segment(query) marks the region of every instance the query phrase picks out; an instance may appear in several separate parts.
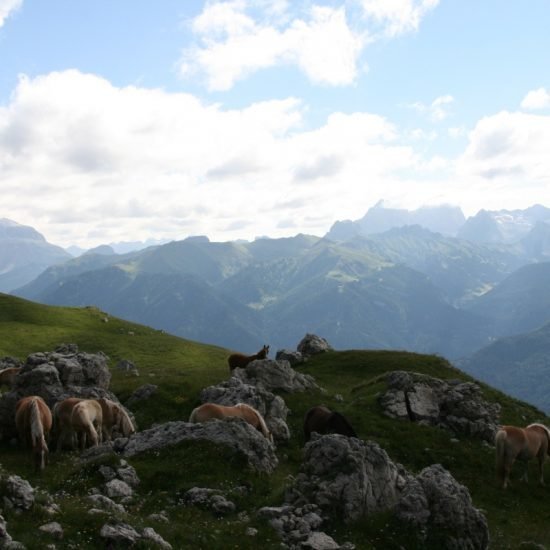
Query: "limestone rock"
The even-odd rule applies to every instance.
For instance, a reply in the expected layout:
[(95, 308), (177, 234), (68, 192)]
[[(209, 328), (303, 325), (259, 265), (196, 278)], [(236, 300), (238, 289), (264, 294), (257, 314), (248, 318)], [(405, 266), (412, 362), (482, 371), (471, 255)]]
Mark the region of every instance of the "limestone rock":
[(49, 535), (55, 539), (59, 540), (63, 540), (64, 532), (62, 526), (57, 522), (50, 522), (39, 527), (39, 531)]
[(406, 485), (401, 499), (396, 507), (395, 513), (398, 519), (410, 525), (419, 538), (418, 543), (431, 547), (435, 545), (452, 550), (460, 550), (467, 548), (474, 550), (487, 548), (489, 544), (489, 532), (487, 522), (483, 514), (473, 506), (468, 490), (454, 479), (451, 474), (440, 465), (436, 464), (423, 469), (417, 477)]
[(158, 386), (153, 384), (146, 384), (136, 389), (126, 402), (127, 406), (131, 406), (136, 403), (150, 398), (158, 390)]
[(200, 397), (202, 403), (210, 402), (229, 406), (234, 405), (240, 402), (245, 403), (255, 408), (263, 416), (265, 421), (275, 440), (281, 442), (289, 441), (290, 433), (286, 420), (289, 410), (282, 398), (263, 388), (263, 386), (256, 386), (244, 383), (240, 378), (233, 376), (227, 380), (217, 385), (208, 387), (202, 390)]
[(164, 549), (168, 550), (172, 550), (172, 545), (165, 541), (153, 528), (149, 527), (145, 527), (142, 531), (141, 538), (145, 543)]
[(217, 515), (222, 516), (234, 512), (236, 508), (235, 504), (224, 497), (219, 491), (207, 488), (194, 487), (186, 492), (183, 498), (183, 502), (187, 504), (200, 506), (213, 511)]
[(1, 482), (4, 486), (4, 506), (21, 510), (29, 510), (34, 505), (35, 499), (34, 490), (28, 481), (16, 475), (11, 475)]
[(326, 339), (313, 334), (307, 333), (297, 346), (297, 351), (301, 353), (306, 358), (313, 355), (326, 352), (332, 350), (332, 348), (329, 344)]
[(106, 524), (101, 528), (100, 535), (102, 538), (106, 539), (106, 544), (113, 545), (134, 545), (140, 538), (140, 534), (131, 526), (125, 523), (118, 523), (116, 524)]
[(395, 418), (410, 420), (444, 428), (455, 434), (469, 435), (492, 443), (499, 424), (500, 405), (483, 400), (480, 387), (474, 383), (457, 381), (445, 381), (425, 375), (402, 371), (395, 371), (387, 374), (386, 381), (388, 389), (380, 396), (379, 401), (386, 415)]
[(120, 439), (115, 441), (115, 449), (127, 458), (140, 453), (174, 445), (182, 441), (205, 440), (228, 447), (245, 458), (250, 467), (259, 471), (270, 473), (274, 470), (278, 463), (273, 445), (259, 432), (243, 420), (234, 417), (221, 420), (215, 420), (200, 424), (195, 424), (179, 421), (168, 422), (137, 433), (127, 440)]
[(244, 369), (236, 368), (233, 372), (233, 376), (239, 378), (248, 385), (261, 386), (269, 391), (282, 391), (290, 393), (304, 391), (318, 388), (312, 376), (303, 374), (296, 371), (291, 367), (289, 361), (281, 361), (265, 359), (252, 361)]
[(301, 352), (284, 349), (277, 351), (275, 359), (279, 361), (285, 360), (289, 362), (292, 367), (304, 363), (306, 359)]

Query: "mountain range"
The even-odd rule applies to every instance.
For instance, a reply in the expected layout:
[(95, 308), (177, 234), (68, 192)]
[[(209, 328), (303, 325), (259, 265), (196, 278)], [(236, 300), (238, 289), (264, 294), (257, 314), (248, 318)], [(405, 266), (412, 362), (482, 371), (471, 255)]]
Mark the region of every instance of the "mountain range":
[[(474, 358), (503, 338), (535, 332), (550, 321), (550, 291), (545, 284), (550, 273), (550, 210), (538, 205), (524, 211), (485, 212), (461, 222), (460, 211), (449, 206), (408, 213), (404, 221), (422, 221), (424, 226), (400, 224), (397, 210), (390, 210), (384, 221), (384, 208), (379, 204), (356, 222), (338, 222), (325, 237), (302, 235), (280, 239), (261, 238), (251, 242), (210, 242), (207, 237), (194, 237), (120, 254), (105, 245), (72, 259), (29, 229), (21, 230), (24, 239), (45, 243), (50, 251), (61, 252), (56, 263), (12, 291), (16, 295), (45, 304), (77, 306), (94, 305), (114, 315), (198, 341), (251, 352), (268, 342), (273, 349), (294, 348), (296, 336), (310, 331), (326, 337), (336, 349), (402, 349), (426, 353), (437, 353), (467, 366), (471, 374), (484, 370)], [(497, 240), (493, 230), (475, 240), (462, 237), (479, 221), (491, 219), (500, 232)], [(449, 233), (433, 230), (446, 216)], [(338, 224), (355, 228), (345, 240)], [(369, 234), (375, 227), (384, 231)], [(535, 357), (535, 371), (541, 361)]]

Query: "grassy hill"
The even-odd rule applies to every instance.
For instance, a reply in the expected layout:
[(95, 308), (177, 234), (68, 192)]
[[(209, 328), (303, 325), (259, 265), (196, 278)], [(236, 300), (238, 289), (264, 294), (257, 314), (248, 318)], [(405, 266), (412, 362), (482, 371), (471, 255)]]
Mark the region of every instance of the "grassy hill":
[[(493, 448), (465, 437), (453, 443), (449, 434), (441, 430), (386, 418), (381, 415), (376, 397), (383, 388), (382, 374), (397, 369), (419, 372), (442, 378), (472, 380), (439, 357), (401, 352), (349, 350), (316, 356), (300, 369), (312, 375), (326, 391), (283, 396), (293, 413), (288, 418), (292, 436), (288, 445), (278, 449), (280, 465), (272, 476), (256, 474), (244, 468), (242, 461), (211, 445), (190, 442), (130, 459), (141, 480), (134, 503), (127, 506), (126, 522), (136, 527), (151, 526), (176, 548), (281, 548), (272, 528), (254, 518), (253, 510), (265, 505), (281, 505), (289, 475), (296, 475), (300, 467), (303, 447), (302, 420), (306, 409), (321, 402), (342, 412), (350, 419), (361, 438), (377, 441), (395, 461), (416, 473), (425, 466), (439, 462), (468, 487), (476, 506), (485, 510), (491, 531), (492, 549), (516, 548), (524, 540), (550, 545), (548, 497), (550, 488), (535, 486), (534, 464), (529, 486), (519, 483), (516, 469), (511, 490), (502, 493), (495, 484)], [(61, 343), (76, 342), (81, 350), (91, 352), (103, 351), (109, 356), (113, 375), (111, 388), (123, 402), (136, 388), (146, 383), (158, 383), (159, 391), (148, 401), (139, 403), (133, 408), (140, 430), (167, 420), (185, 420), (197, 402), (200, 389), (228, 378), (227, 350), (183, 340), (144, 326), (129, 323), (107, 316), (96, 308), (65, 308), (45, 306), (0, 294), (0, 356), (11, 355), (23, 359), (31, 352), (51, 350)], [(106, 518), (86, 514), (85, 498), (91, 488), (102, 483), (95, 464), (83, 468), (73, 453), (52, 454), (50, 464), (42, 475), (34, 474), (29, 457), (16, 446), (0, 442), (0, 460), (3, 472), (16, 473), (55, 496), (62, 512), (54, 519), (63, 525), (66, 535), (57, 548), (103, 548), (98, 533)], [(360, 549), (410, 547), (405, 534), (382, 513), (347, 527), (335, 521), (325, 529), (340, 542), (351, 541)], [(239, 511), (220, 520), (210, 512), (180, 505), (182, 492), (197, 485), (227, 490), (246, 483), (250, 492), (233, 497)], [(47, 542), (36, 527), (52, 520), (38, 509), (19, 515), (4, 510), (10, 535), (30, 548), (42, 548)], [(539, 410), (483, 385), (485, 398), (502, 404), (502, 422), (523, 425), (532, 421), (550, 422)], [(113, 368), (120, 359), (131, 359), (139, 369), (140, 377), (131, 377)], [(157, 523), (146, 518), (149, 514), (162, 510), (167, 513), (170, 523)], [(259, 529), (256, 537), (245, 536), (247, 526)], [(239, 521), (237, 513), (248, 512), (250, 523)], [(343, 395), (343, 402), (337, 401), (336, 394)], [(550, 481), (550, 467), (545, 476)]]

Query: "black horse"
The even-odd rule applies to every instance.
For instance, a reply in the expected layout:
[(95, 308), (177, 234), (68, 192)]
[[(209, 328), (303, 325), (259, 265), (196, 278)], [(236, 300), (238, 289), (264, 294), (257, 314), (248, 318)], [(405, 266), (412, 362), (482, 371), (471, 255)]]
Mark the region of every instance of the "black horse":
[(357, 434), (346, 418), (340, 413), (333, 411), (322, 405), (318, 405), (308, 410), (304, 419), (304, 431), (305, 441), (309, 441), (312, 432), (317, 432), (321, 434), (327, 434), (331, 433), (344, 435), (357, 438)]

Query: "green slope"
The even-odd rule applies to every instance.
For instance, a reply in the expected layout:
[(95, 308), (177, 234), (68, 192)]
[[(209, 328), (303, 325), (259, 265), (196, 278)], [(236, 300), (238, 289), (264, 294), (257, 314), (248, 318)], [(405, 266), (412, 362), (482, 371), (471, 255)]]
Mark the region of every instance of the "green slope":
[[(281, 505), (288, 475), (296, 475), (300, 466), (303, 446), (302, 419), (307, 408), (321, 402), (346, 414), (362, 438), (377, 441), (393, 459), (414, 472), (434, 463), (440, 463), (469, 488), (475, 504), (486, 511), (491, 531), (492, 549), (515, 548), (524, 540), (550, 544), (548, 500), (550, 489), (532, 484), (526, 486), (517, 482), (518, 472), (514, 472), (512, 488), (504, 493), (495, 486), (493, 450), (477, 441), (462, 438), (456, 443), (442, 430), (389, 419), (380, 414), (376, 398), (383, 387), (381, 375), (392, 370), (409, 370), (444, 378), (471, 379), (439, 357), (401, 352), (349, 350), (313, 357), (302, 370), (313, 375), (326, 391), (283, 396), (293, 413), (288, 418), (292, 436), (288, 445), (278, 449), (280, 465), (272, 476), (254, 474), (243, 468), (243, 464), (223, 450), (204, 444), (188, 443), (169, 449), (139, 456), (130, 460), (141, 480), (134, 503), (127, 506), (129, 515), (123, 520), (136, 527), (151, 526), (176, 548), (280, 548), (280, 542), (269, 527), (255, 518), (253, 511), (264, 505)], [(28, 353), (52, 349), (62, 342), (76, 342), (83, 351), (108, 353), (113, 371), (112, 389), (123, 401), (136, 388), (146, 383), (159, 384), (159, 391), (148, 401), (139, 404), (133, 409), (141, 430), (162, 421), (188, 418), (202, 388), (227, 378), (226, 350), (182, 340), (149, 328), (112, 318), (93, 308), (76, 309), (44, 306), (0, 294), (0, 356), (9, 355), (25, 358)], [(106, 518), (86, 515), (85, 498), (91, 488), (101, 484), (96, 463), (82, 468), (72, 453), (52, 454), (50, 464), (41, 477), (34, 473), (27, 455), (16, 446), (1, 442), (0, 453), (3, 472), (18, 473), (36, 486), (55, 494), (62, 511), (55, 519), (63, 525), (66, 535), (57, 548), (104, 548), (98, 533)], [(325, 529), (340, 542), (352, 541), (360, 548), (410, 548), (405, 534), (382, 513), (347, 527), (335, 521)], [(247, 512), (250, 523), (238, 521), (237, 512), (219, 520), (209, 512), (180, 505), (179, 500), (184, 490), (199, 485), (229, 490), (245, 483), (250, 491), (233, 498), (240, 512)], [(9, 533), (30, 548), (43, 548), (45, 543), (29, 525), (40, 525), (52, 520), (38, 508), (21, 516), (5, 510)], [(485, 398), (502, 403), (502, 422), (522, 425), (532, 421), (550, 421), (534, 408), (484, 386)], [(140, 371), (140, 377), (128, 377), (113, 367), (120, 358), (133, 360)], [(171, 521), (166, 524), (151, 521), (147, 515), (164, 510)], [(256, 537), (246, 537), (247, 526), (259, 529)]]

